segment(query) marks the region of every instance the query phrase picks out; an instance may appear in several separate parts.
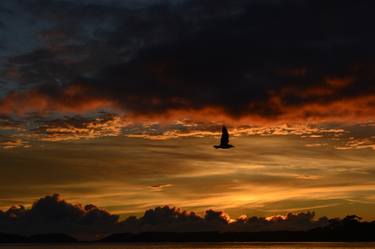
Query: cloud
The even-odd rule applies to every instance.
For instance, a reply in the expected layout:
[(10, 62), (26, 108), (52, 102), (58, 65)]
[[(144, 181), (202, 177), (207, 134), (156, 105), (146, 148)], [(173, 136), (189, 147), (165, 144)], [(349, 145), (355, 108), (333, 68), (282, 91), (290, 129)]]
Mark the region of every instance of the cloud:
[(360, 149), (370, 149), (375, 150), (375, 137), (363, 138), (358, 138), (350, 137), (348, 141), (343, 145), (335, 147), (339, 150), (343, 150)]
[[(96, 112), (83, 115), (69, 114), (63, 116), (58, 113), (52, 113), (47, 117), (42, 114), (34, 113), (18, 117), (6, 115), (0, 116), (0, 133), (9, 140), (21, 140), (26, 143), (38, 141), (56, 142), (61, 141), (71, 141), (85, 139), (91, 139), (112, 136), (125, 136), (131, 138), (141, 138), (153, 140), (163, 140), (193, 137), (219, 137), (221, 133), (221, 122), (196, 122), (192, 120), (185, 120), (172, 122), (136, 120), (126, 115), (121, 115), (106, 112), (94, 113)], [(244, 125), (238, 124), (230, 128), (230, 133), (232, 137), (248, 136), (270, 136), (274, 135), (297, 136), (308, 138), (336, 139), (345, 136), (348, 132), (345, 127), (335, 128), (327, 126), (322, 126), (310, 124), (288, 124), (274, 125), (268, 124), (258, 125)]]
[(90, 204), (83, 206), (80, 204), (72, 204), (62, 199), (60, 195), (56, 194), (38, 199), (29, 209), (24, 206), (13, 206), (5, 211), (0, 211), (0, 231), (5, 231), (9, 233), (31, 234), (44, 233), (65, 233), (74, 235), (79, 237), (94, 238), (110, 233), (128, 232), (163, 231), (185, 232), (190, 231), (263, 231), (292, 231), (307, 230), (318, 227), (327, 226), (331, 222), (326, 216), (315, 220), (315, 215), (313, 212), (291, 213), (266, 217), (258, 217), (254, 216), (250, 217), (243, 215), (236, 219), (232, 219), (229, 215), (222, 211), (207, 210), (203, 216), (173, 207), (166, 206), (153, 208), (145, 211), (141, 217), (132, 216), (120, 222), (118, 215), (113, 215), (106, 211)]
[(305, 147), (312, 148), (326, 146), (329, 144), (325, 143), (308, 143), (310, 144), (305, 144)]
[[(0, 4), (0, 14), (5, 15), (3, 16), (8, 16), (13, 14), (11, 10), (5, 5), (4, 6)], [(3, 18), (0, 18), (0, 30), (6, 30), (6, 26), (3, 20)], [(0, 47), (3, 48), (2, 45), (3, 40), (1, 38), (0, 43)]]
[[(10, 93), (0, 101), (0, 113), (16, 114), (38, 113), (42, 114), (47, 112), (58, 111), (65, 113), (81, 113), (98, 110), (105, 107), (111, 107), (110, 102), (104, 99), (95, 99), (87, 96), (84, 89), (78, 85), (75, 85), (62, 89), (44, 86), (40, 88), (25, 92), (12, 92)], [(50, 91), (50, 94), (45, 94), (45, 91)]]
[(18, 136), (18, 134), (23, 133), (25, 130), (23, 126), (23, 123), (13, 119), (7, 116), (0, 116), (0, 148), (6, 149), (23, 148), (27, 148), (30, 146), (28, 142), (24, 139), (23, 138)]
[(163, 191), (163, 189), (171, 187), (173, 187), (173, 185), (171, 184), (158, 184), (150, 186), (151, 191), (155, 191), (158, 192)]
[(61, 198), (57, 193), (53, 195), (44, 197), (34, 202), (31, 208), (27, 208), (23, 206), (13, 206), (4, 212), (0, 210), (0, 229), (5, 232), (10, 233), (35, 234), (42, 233), (56, 233), (83, 234), (107, 233), (112, 231), (113, 227), (118, 221), (119, 216), (113, 215), (102, 209), (100, 209), (93, 205), (89, 205), (83, 206), (79, 204), (75, 205), (67, 202)]
[(91, 118), (86, 118), (78, 116), (74, 117), (68, 117), (64, 119), (58, 119), (46, 121), (47, 120), (42, 120), (38, 127), (32, 131), (33, 136), (37, 139), (43, 141), (65, 141), (70, 140), (89, 139), (101, 137), (112, 136), (117, 136), (121, 135), (121, 130), (124, 125), (120, 117), (118, 117), (108, 114), (103, 115)]
[(165, 206), (163, 207), (159, 207), (145, 211), (144, 215), (139, 220), (139, 222), (143, 225), (161, 225), (171, 223), (191, 221), (197, 221), (201, 219), (199, 216), (192, 212), (193, 213), (186, 212), (174, 207)]
[(24, 148), (31, 146), (31, 143), (40, 141), (49, 142), (72, 141), (84, 139), (91, 139), (112, 136), (120, 136), (122, 133), (122, 128), (127, 124), (120, 117), (105, 113), (100, 115), (88, 116), (81, 116), (77, 115), (60, 117), (58, 116), (49, 118), (49, 119), (42, 118), (38, 115), (29, 115), (23, 118), (15, 119), (5, 116), (0, 118), (0, 147), (7, 148), (23, 147)]
[(20, 139), (8, 138), (0, 136), (0, 148), (6, 149), (6, 150), (18, 148), (27, 148), (31, 145), (28, 145), (28, 143)]
[(228, 224), (232, 221), (229, 215), (226, 213), (222, 211), (215, 211), (211, 209), (209, 211), (208, 209), (205, 213), (204, 219), (209, 222), (218, 223)]
[(299, 3), (292, 1), (240, 1), (233, 2), (185, 1), (177, 5), (161, 4), (154, 3), (135, 10), (128, 7), (109, 4), (87, 3), (88, 7), (68, 1), (34, 1), (27, 3), (36, 20), (49, 21), (56, 25), (40, 30), (40, 38), (45, 46), (8, 59), (7, 69), (19, 72), (17, 77), (5, 74), (9, 78), (32, 85), (31, 89), (19, 89), (8, 94), (0, 102), (0, 111), (4, 113), (23, 113), (33, 111), (44, 113), (49, 111), (83, 113), (104, 108), (113, 108), (136, 118), (177, 120), (190, 115), (198, 121), (214, 120), (281, 121), (334, 121), (349, 122), (372, 119), (375, 115), (372, 106), (374, 99), (372, 59), (375, 51), (370, 43), (374, 38), (367, 28), (373, 17), (370, 11), (375, 3), (369, 1), (359, 4), (349, 1), (306, 1)]
[[(85, 139), (91, 139), (122, 136), (130, 138), (141, 138), (154, 141), (194, 137), (199, 138), (218, 138), (221, 134), (221, 122), (197, 122), (187, 119), (174, 122), (135, 120), (130, 116), (105, 112), (80, 114), (68, 114), (63, 116), (59, 113), (52, 113), (47, 117), (42, 114), (34, 113), (25, 115), (20, 117), (7, 115), (0, 116), (0, 145), (3, 149), (24, 148), (29, 148), (36, 142), (50, 142), (77, 141)], [(304, 123), (277, 124), (244, 125), (240, 124), (229, 126), (231, 138), (251, 136), (296, 136), (306, 140), (305, 148), (316, 148), (324, 146), (331, 146), (340, 150), (371, 148), (372, 138), (367, 136), (373, 134), (372, 123), (361, 123), (353, 125), (348, 125)]]

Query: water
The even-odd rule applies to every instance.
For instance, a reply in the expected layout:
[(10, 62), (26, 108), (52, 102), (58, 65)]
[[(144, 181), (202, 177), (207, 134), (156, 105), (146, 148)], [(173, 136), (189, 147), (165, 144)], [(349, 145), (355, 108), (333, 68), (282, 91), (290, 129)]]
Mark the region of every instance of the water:
[(71, 244), (67, 245), (45, 244), (41, 245), (33, 244), (16, 244), (0, 245), (0, 249), (72, 249), (332, 249), (330, 248), (337, 249), (375, 249), (375, 243), (174, 243), (152, 244), (108, 244), (105, 243), (101, 244)]

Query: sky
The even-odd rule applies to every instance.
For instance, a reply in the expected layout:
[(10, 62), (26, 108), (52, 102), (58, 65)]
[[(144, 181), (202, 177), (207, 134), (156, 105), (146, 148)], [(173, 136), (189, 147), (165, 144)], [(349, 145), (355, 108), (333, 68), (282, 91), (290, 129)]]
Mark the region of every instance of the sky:
[[(148, 209), (166, 205), (203, 214), (208, 209), (224, 211), (234, 218), (244, 215), (265, 217), (302, 212), (315, 212), (317, 216), (342, 217), (348, 214), (356, 214), (367, 220), (375, 219), (375, 99), (374, 74), (375, 56), (373, 27), (375, 2), (368, 0), (359, 1), (287, 0), (141, 0), (88, 0), (84, 1), (62, 0), (1, 0), (0, 5), (0, 210), (6, 210), (13, 205), (22, 204), (28, 208), (37, 200), (45, 196), (74, 203), (91, 203), (123, 219), (134, 215), (139, 217)], [(222, 125), (228, 126), (232, 148), (227, 150), (214, 149), (213, 145), (218, 144)]]

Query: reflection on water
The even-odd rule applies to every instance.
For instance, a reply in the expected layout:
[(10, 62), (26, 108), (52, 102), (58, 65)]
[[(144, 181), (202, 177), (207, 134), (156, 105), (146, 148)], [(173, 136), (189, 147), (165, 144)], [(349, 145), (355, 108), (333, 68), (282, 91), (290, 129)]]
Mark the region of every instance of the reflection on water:
[(73, 244), (67, 245), (45, 244), (41, 245), (33, 244), (16, 244), (0, 245), (0, 249), (56, 249), (127, 249), (201, 249), (332, 249), (330, 248), (339, 249), (348, 249), (346, 248), (354, 249), (358, 248), (365, 249), (375, 249), (375, 243), (174, 243), (152, 244), (104, 244)]

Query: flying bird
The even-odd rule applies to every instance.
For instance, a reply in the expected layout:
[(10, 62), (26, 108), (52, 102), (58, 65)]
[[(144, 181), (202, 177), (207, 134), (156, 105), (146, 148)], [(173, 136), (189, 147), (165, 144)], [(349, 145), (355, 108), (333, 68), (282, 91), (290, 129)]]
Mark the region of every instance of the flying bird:
[(228, 149), (234, 147), (233, 145), (229, 144), (229, 134), (227, 129), (224, 125), (222, 128), (222, 133), (220, 143), (220, 145), (214, 145), (214, 148), (219, 149)]

